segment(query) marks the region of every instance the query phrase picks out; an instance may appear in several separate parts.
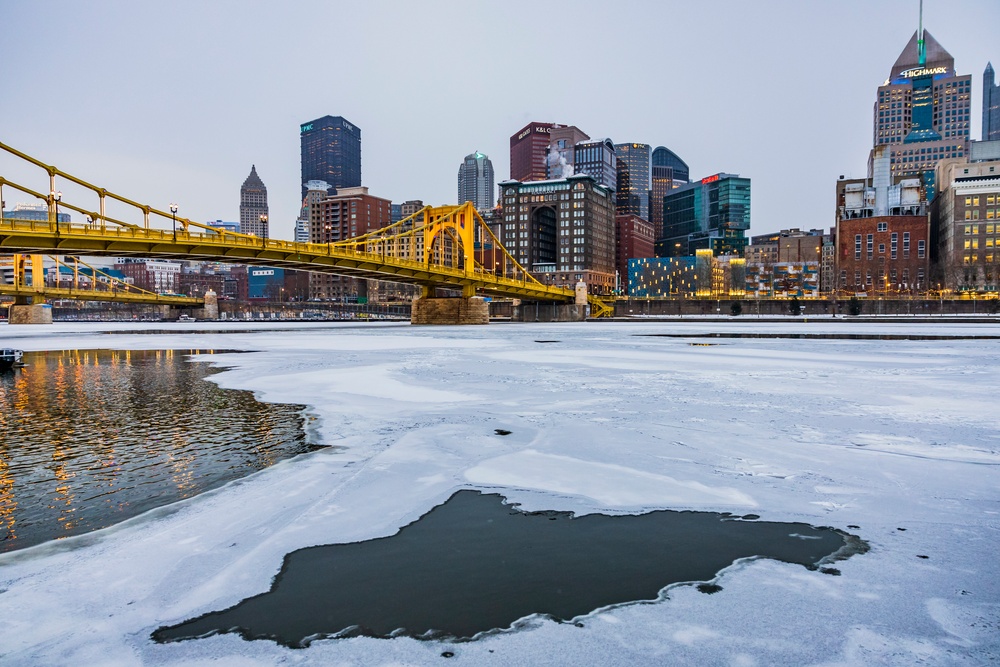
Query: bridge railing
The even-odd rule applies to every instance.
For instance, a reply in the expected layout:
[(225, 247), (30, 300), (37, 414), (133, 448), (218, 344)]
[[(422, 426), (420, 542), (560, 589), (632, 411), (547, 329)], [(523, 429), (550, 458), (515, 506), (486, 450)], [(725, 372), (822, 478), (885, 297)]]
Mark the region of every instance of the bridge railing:
[[(359, 246), (339, 246), (331, 244), (304, 243), (229, 233), (222, 230), (203, 233), (180, 230), (176, 231), (139, 227), (101, 227), (95, 224), (30, 220), (6, 218), (0, 224), (10, 231), (43, 234), (58, 234), (66, 237), (139, 240), (170, 245), (184, 245), (183, 252), (198, 255), (197, 246), (216, 246), (228, 248), (244, 248), (265, 253), (270, 250), (286, 255), (297, 255), (305, 259), (321, 257), (342, 258), (349, 257), (375, 264), (390, 264), (396, 267), (427, 271), (428, 266), (418, 260), (394, 257), (390, 254), (371, 252)], [(469, 279), (510, 287), (524, 288), (529, 286), (556, 296), (567, 296), (571, 290), (544, 285), (526, 277), (509, 277), (477, 265), (468, 270), (463, 267), (451, 267), (443, 264), (433, 266), (434, 272), (460, 281)], [(263, 262), (268, 260), (267, 254), (258, 255)], [(169, 254), (165, 247), (164, 253)]]
[[(50, 190), (45, 193), (0, 177), (0, 200), (7, 186), (47, 204), (49, 221), (4, 219), (0, 225), (10, 232), (109, 242), (120, 238), (155, 244), (141, 251), (157, 257), (209, 257), (223, 261), (273, 261), (291, 265), (302, 261), (308, 271), (310, 261), (319, 270), (326, 264), (318, 258), (327, 257), (340, 261), (337, 267), (348, 268), (351, 261), (367, 264), (356, 271), (385, 275), (385, 280), (406, 278), (402, 281), (419, 284), (478, 288), (501, 293), (503, 287), (515, 288), (520, 295), (528, 291), (537, 296), (562, 300), (573, 298), (572, 290), (541, 284), (509, 254), (469, 202), (459, 206), (426, 207), (403, 221), (358, 237), (330, 243), (303, 243), (271, 239), (228, 231), (175, 215), (177, 208), (172, 204), (169, 212), (130, 199), (97, 186), (32, 157), (0, 142), (0, 152), (6, 152), (46, 173)], [(49, 239), (48, 243), (22, 247), (52, 251), (67, 248), (69, 253), (91, 254), (102, 251), (99, 243), (72, 244)], [(80, 201), (64, 201), (57, 187), (63, 180), (82, 190)], [(106, 205), (109, 201), (115, 206), (124, 205), (124, 217), (140, 220), (139, 224), (110, 216)], [(492, 267), (486, 268), (477, 261), (480, 240), (483, 248), (489, 243)], [(57, 221), (61, 212), (73, 211), (86, 217), (87, 223)], [(236, 250), (230, 258), (224, 253), (202, 252), (198, 248)], [(151, 226), (151, 218), (164, 222), (168, 229)], [(85, 204), (92, 197), (96, 198), (96, 209)], [(412, 269), (414, 276), (394, 269)]]

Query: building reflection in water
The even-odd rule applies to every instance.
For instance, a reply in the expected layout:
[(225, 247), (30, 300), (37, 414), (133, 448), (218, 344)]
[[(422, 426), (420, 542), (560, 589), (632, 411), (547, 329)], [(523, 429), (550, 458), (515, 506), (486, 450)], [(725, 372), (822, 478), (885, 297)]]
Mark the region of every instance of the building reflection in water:
[(259, 403), (250, 392), (223, 389), (204, 378), (216, 371), (207, 364), (186, 361), (189, 354), (209, 354), (213, 351), (157, 351), (75, 350), (71, 351), (24, 353), (25, 367), (0, 376), (0, 553), (104, 527), (146, 511), (200, 493), (309, 449), (302, 421), (304, 406)]

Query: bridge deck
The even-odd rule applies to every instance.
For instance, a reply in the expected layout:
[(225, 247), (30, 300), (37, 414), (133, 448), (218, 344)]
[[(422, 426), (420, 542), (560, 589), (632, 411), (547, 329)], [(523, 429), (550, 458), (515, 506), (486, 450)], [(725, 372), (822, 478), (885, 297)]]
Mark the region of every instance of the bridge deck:
[(198, 233), (138, 227), (115, 227), (90, 224), (8, 219), (0, 220), (0, 252), (62, 254), (211, 261), (242, 264), (255, 263), (285, 268), (418, 285), (473, 289), (485, 294), (537, 300), (571, 302), (575, 291), (494, 274), (477, 266), (468, 270), (369, 253), (332, 244), (300, 243), (230, 234), (223, 231), (216, 233)]

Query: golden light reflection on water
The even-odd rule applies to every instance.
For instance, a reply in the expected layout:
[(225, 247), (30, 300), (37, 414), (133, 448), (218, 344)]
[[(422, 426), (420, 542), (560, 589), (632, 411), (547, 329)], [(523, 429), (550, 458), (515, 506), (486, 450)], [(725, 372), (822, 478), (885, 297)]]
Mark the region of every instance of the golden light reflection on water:
[(207, 364), (187, 362), (187, 355), (212, 351), (160, 351), (73, 350), (25, 354), (23, 369), (0, 375), (0, 516), (0, 552), (107, 526), (152, 508), (197, 494), (308, 449), (302, 426), (301, 406), (258, 403), (249, 392), (222, 389), (203, 378), (214, 372)]

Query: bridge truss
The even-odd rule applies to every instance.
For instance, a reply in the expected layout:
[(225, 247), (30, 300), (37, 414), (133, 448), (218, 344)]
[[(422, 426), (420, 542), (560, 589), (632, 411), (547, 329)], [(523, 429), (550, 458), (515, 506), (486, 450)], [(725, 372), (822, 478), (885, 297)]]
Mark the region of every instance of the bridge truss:
[[(5, 218), (0, 223), (0, 252), (127, 257), (208, 261), (261, 265), (417, 285), (428, 295), (436, 288), (459, 290), (463, 296), (484, 295), (520, 298), (533, 301), (574, 302), (574, 290), (540, 283), (505, 250), (470, 202), (455, 206), (428, 206), (395, 224), (354, 238), (326, 244), (290, 242), (231, 232), (203, 224), (113, 193), (1, 143), (0, 148), (22, 163), (44, 171), (48, 178), (48, 193), (0, 176), (0, 200), (7, 188), (45, 203), (49, 211), (48, 221)], [(60, 210), (82, 214), (87, 222), (59, 222)], [(72, 201), (62, 199), (59, 187), (64, 180), (80, 195)], [(608, 307), (591, 295), (592, 314), (599, 315)], [(108, 214), (109, 203), (127, 212), (115, 218)], [(170, 225), (169, 229), (154, 227), (153, 222)]]

